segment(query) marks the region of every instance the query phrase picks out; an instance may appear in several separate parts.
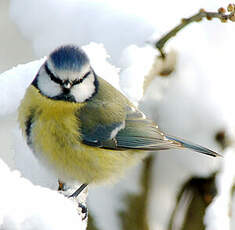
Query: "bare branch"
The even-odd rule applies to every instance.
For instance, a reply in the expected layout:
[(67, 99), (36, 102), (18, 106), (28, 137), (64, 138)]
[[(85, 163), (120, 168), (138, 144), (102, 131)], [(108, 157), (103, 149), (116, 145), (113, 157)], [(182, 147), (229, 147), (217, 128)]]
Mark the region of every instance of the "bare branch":
[(222, 7), (218, 9), (218, 12), (208, 12), (203, 9), (202, 9), (196, 14), (188, 18), (184, 18), (179, 25), (175, 27), (156, 42), (155, 46), (159, 51), (161, 54), (162, 58), (165, 58), (165, 53), (163, 50), (163, 48), (166, 42), (171, 38), (177, 34), (178, 32), (189, 24), (193, 22), (198, 22), (205, 18), (208, 20), (212, 20), (213, 18), (217, 18), (221, 20), (221, 22), (226, 22), (229, 20), (233, 22), (235, 21), (235, 4), (229, 4), (227, 8), (227, 11), (230, 12), (226, 14), (226, 10), (223, 8)]

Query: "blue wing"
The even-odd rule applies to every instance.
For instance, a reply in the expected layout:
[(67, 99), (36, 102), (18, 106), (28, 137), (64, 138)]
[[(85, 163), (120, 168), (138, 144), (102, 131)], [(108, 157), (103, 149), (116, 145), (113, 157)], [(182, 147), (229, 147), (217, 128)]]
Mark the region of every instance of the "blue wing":
[[(82, 140), (85, 144), (102, 148), (106, 148), (116, 150), (134, 149), (145, 150), (156, 150), (174, 148), (172, 147), (176, 146), (175, 141), (168, 140), (162, 132), (158, 129), (156, 124), (150, 120), (145, 118), (142, 112), (135, 108), (136, 107), (128, 106), (122, 111), (122, 114), (112, 120), (108, 122), (105, 116), (100, 116), (99, 111), (92, 113), (90, 113), (91, 107), (89, 109), (89, 114), (94, 114), (91, 118), (86, 112), (80, 114), (79, 118), (84, 125), (81, 126), (80, 131), (82, 135)], [(104, 106), (104, 104), (100, 104), (99, 106)], [(105, 109), (107, 110), (107, 104)]]
[[(81, 126), (80, 131), (82, 135), (82, 139), (83, 143), (91, 146), (95, 146), (101, 148), (116, 150), (125, 150), (129, 149), (144, 150), (152, 151), (150, 150), (162, 150), (174, 148), (175, 149), (183, 148), (187, 148), (197, 152), (212, 156), (221, 156), (221, 155), (211, 150), (201, 146), (173, 136), (166, 135), (159, 130), (157, 126), (154, 122), (150, 120), (145, 118), (144, 114), (137, 109), (131, 106), (127, 106), (125, 110), (121, 111), (126, 115), (119, 114), (119, 118), (115, 117), (115, 121), (107, 123), (103, 120), (105, 116), (100, 116), (99, 113), (94, 113), (93, 118), (97, 122), (93, 122), (86, 120), (92, 118), (88, 116), (80, 116), (81, 122), (83, 124), (88, 124), (88, 126)], [(91, 123), (89, 126), (89, 121)]]
[(96, 147), (117, 150), (135, 149), (142, 150), (160, 150), (174, 148), (187, 148), (197, 152), (213, 156), (217, 156), (220, 155), (208, 149), (181, 139), (170, 136), (167, 136), (159, 130), (156, 124), (152, 121), (148, 119), (136, 108), (128, 101), (126, 97), (101, 78), (98, 77), (100, 83), (98, 93), (76, 114), (80, 124), (79, 131), (81, 135), (81, 141), (85, 144)]

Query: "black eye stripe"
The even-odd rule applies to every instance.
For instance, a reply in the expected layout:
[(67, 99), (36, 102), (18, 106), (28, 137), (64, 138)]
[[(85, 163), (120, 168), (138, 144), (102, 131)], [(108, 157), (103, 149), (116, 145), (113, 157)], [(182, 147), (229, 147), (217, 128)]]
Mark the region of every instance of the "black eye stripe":
[[(45, 66), (45, 70), (48, 75), (49, 75), (50, 79), (56, 83), (57, 83), (61, 85), (65, 84), (64, 83), (64, 81), (54, 75), (50, 70), (47, 65), (46, 63)], [(91, 71), (87, 72), (83, 77), (83, 78), (75, 80), (71, 82), (72, 86), (76, 85), (83, 82), (83, 80), (85, 80), (89, 75), (90, 73), (91, 75)]]
[(87, 72), (83, 77), (84, 78), (74, 80), (72, 83), (73, 87), (75, 85), (83, 82), (83, 80), (85, 80), (91, 72), (91, 71)]
[(49, 76), (51, 80), (61, 85), (63, 84), (63, 81), (60, 79), (54, 76), (54, 75), (49, 69), (47, 65), (48, 64), (45, 64), (45, 68), (46, 72)]

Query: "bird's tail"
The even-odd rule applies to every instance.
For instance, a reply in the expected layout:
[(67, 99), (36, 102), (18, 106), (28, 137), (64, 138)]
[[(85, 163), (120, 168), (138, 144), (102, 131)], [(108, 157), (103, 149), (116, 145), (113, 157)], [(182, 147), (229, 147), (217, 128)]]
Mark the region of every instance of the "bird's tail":
[(202, 146), (198, 145), (193, 143), (177, 137), (166, 135), (166, 138), (172, 141), (176, 142), (176, 148), (186, 148), (200, 153), (215, 157), (222, 157), (222, 155)]

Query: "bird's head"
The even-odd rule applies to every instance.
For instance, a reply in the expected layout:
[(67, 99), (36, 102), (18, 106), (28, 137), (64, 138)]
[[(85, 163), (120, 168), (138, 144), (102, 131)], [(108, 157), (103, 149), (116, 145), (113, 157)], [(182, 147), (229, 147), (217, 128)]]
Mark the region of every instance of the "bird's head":
[(32, 83), (40, 92), (40, 93), (49, 98), (56, 100), (61, 100), (73, 102), (83, 102), (88, 100), (94, 96), (98, 88), (98, 84), (96, 76), (93, 70), (90, 65), (89, 59), (83, 50), (76, 46), (70, 45), (65, 45), (67, 46), (62, 46), (53, 51), (49, 56), (46, 61), (41, 67), (37, 75)]

